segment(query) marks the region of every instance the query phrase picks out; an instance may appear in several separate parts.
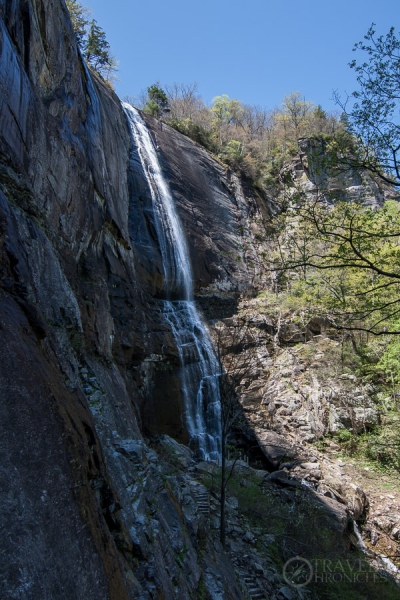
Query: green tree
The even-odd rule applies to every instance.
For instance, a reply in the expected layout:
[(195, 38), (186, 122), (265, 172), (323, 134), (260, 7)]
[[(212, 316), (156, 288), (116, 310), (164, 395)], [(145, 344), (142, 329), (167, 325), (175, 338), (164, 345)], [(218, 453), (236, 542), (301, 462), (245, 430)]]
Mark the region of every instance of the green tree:
[(87, 17), (90, 13), (89, 9), (81, 5), (75, 0), (66, 0), (66, 4), (70, 14), (78, 46), (82, 53), (88, 65), (93, 69), (106, 81), (110, 83), (115, 77), (115, 73), (118, 69), (117, 62), (110, 52), (110, 46), (106, 38), (106, 34), (97, 24), (96, 20), (89, 21)]
[(324, 111), (321, 105), (318, 105), (314, 110), (313, 112), (313, 116), (318, 119), (325, 120), (327, 119), (327, 114), (325, 110)]
[[(219, 145), (223, 144), (223, 137), (225, 142), (227, 141), (226, 137), (229, 139), (229, 125), (237, 126), (241, 126), (244, 109), (240, 101), (232, 99), (230, 99), (228, 95), (224, 94), (223, 95), (214, 97), (212, 101), (211, 111), (218, 134)], [(228, 129), (228, 136), (222, 136), (224, 129)]]
[(111, 73), (117, 69), (115, 60), (110, 53), (110, 46), (106, 38), (106, 35), (103, 29), (97, 25), (97, 21), (93, 19), (90, 24), (85, 52), (84, 56), (88, 64), (102, 77), (108, 81)]
[[(303, 191), (292, 182), (287, 182), (289, 201), (289, 213), (281, 218), (284, 225), (279, 238), (280, 245), (275, 264), (276, 269), (287, 282), (298, 280), (292, 288), (312, 306), (324, 314), (332, 325), (341, 329), (365, 331), (378, 335), (399, 334), (400, 294), (400, 210), (398, 202), (392, 201), (374, 210), (363, 206), (362, 202), (344, 202), (328, 196), (323, 190), (319, 190), (314, 201), (307, 199)], [(368, 60), (359, 65), (354, 61), (349, 65), (356, 70), (360, 90), (353, 93), (354, 104), (351, 111), (342, 113), (342, 131), (325, 145), (320, 152), (309, 156), (309, 162), (312, 167), (326, 173), (327, 177), (344, 168), (358, 172), (362, 176), (366, 171), (388, 190), (400, 185), (399, 161), (400, 143), (400, 43), (395, 36), (393, 27), (387, 35), (376, 38), (372, 26), (365, 37), (366, 41), (356, 44), (355, 49), (367, 52)]]
[(386, 202), (382, 208), (374, 210), (364, 207), (361, 203), (337, 201), (333, 206), (328, 204), (322, 194), (312, 202), (299, 193), (297, 206), (281, 217), (280, 232), (277, 241), (278, 250), (275, 257), (275, 270), (291, 283), (292, 294), (301, 298), (310, 314), (324, 316), (331, 325), (338, 329), (365, 331), (378, 335), (385, 335), (399, 332), (397, 327), (400, 310), (400, 205), (394, 201)]
[[(387, 35), (377, 37), (373, 23), (362, 41), (356, 44), (353, 50), (365, 52), (368, 59), (360, 64), (354, 59), (349, 66), (356, 71), (359, 88), (343, 103), (338, 94), (335, 94), (336, 100), (346, 115), (350, 130), (358, 141), (357, 151), (351, 155), (345, 153), (341, 160), (342, 165), (347, 163), (353, 168), (366, 169), (393, 186), (400, 187), (400, 41), (395, 35), (393, 26)], [(351, 110), (346, 110), (350, 101), (352, 101)]]
[[(393, 396), (397, 395), (400, 388), (400, 338), (392, 336), (389, 340), (378, 362), (375, 367), (375, 370), (384, 377), (387, 384)], [(398, 322), (397, 326), (400, 330), (400, 322)]]
[(232, 99), (230, 99), (228, 95), (224, 94), (223, 95), (214, 97), (212, 101), (212, 105), (211, 110), (218, 123), (222, 124), (226, 124), (230, 123), (239, 124), (243, 113), (243, 107), (240, 101)]
[(76, 0), (66, 0), (66, 4), (69, 11), (77, 42), (80, 49), (83, 53), (85, 51), (87, 40), (87, 30), (89, 23), (88, 17), (90, 13), (88, 8), (80, 5)]
[(302, 130), (309, 114), (313, 107), (313, 103), (305, 100), (304, 96), (299, 91), (293, 92), (289, 95), (284, 97), (283, 102), (284, 113), (283, 113), (295, 135), (296, 140), (304, 133)]
[(147, 88), (148, 98), (143, 110), (154, 117), (159, 119), (163, 117), (170, 110), (168, 98), (166, 93), (160, 86), (158, 82), (155, 83)]

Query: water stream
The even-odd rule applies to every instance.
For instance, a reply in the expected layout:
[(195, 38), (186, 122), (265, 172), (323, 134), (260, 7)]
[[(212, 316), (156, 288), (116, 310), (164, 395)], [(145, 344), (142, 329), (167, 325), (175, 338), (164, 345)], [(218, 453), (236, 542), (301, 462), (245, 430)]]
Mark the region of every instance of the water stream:
[(187, 245), (171, 193), (164, 177), (158, 160), (157, 153), (146, 125), (138, 111), (124, 102), (123, 107), (127, 116), (132, 134), (150, 190), (155, 218), (155, 225), (161, 254), (164, 273), (164, 286), (167, 300), (162, 301), (162, 308), (165, 319), (171, 327), (178, 349), (181, 363), (180, 374), (181, 389), (185, 407), (185, 416), (190, 439), (190, 445), (202, 459), (216, 460), (220, 454), (221, 447), (220, 400), (218, 381), (219, 366), (210, 337), (193, 300), (193, 278)]

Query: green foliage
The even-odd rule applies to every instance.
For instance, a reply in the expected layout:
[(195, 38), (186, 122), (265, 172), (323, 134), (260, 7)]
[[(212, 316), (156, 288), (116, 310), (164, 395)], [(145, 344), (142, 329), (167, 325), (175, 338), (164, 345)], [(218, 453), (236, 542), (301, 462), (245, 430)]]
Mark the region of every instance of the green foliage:
[(243, 147), (240, 141), (236, 140), (230, 140), (229, 142), (222, 146), (219, 153), (219, 157), (225, 162), (234, 168), (234, 169), (239, 170), (243, 163), (244, 158), (243, 153)]
[(349, 442), (350, 441), (352, 437), (352, 433), (348, 430), (344, 429), (343, 430), (339, 430), (339, 431), (336, 435), (337, 441), (341, 443)]
[(246, 485), (243, 485), (243, 477), (239, 475), (234, 475), (229, 482), (228, 487), (228, 494), (234, 496), (238, 501), (240, 510), (250, 518), (255, 518), (256, 522), (261, 517), (267, 518), (269, 511), (269, 503), (262, 491), (259, 478), (255, 476), (248, 476), (245, 481)]
[(66, 0), (66, 4), (70, 14), (75, 34), (79, 48), (83, 51), (85, 50), (87, 35), (87, 28), (89, 24), (88, 17), (90, 13), (88, 8), (80, 5), (76, 0)]
[(109, 83), (115, 78), (114, 74), (117, 69), (117, 63), (110, 51), (110, 46), (106, 38), (106, 34), (98, 25), (95, 19), (88, 21), (89, 9), (80, 5), (76, 0), (66, 0), (67, 7), (70, 13), (71, 19), (74, 29), (77, 43), (88, 65), (101, 77)]
[(356, 157), (350, 157), (350, 163), (369, 170), (394, 185), (400, 186), (400, 63), (400, 41), (395, 35), (395, 29), (391, 28), (386, 36), (376, 36), (373, 23), (362, 41), (356, 44), (353, 50), (365, 52), (368, 59), (359, 64), (355, 59), (349, 65), (356, 73), (360, 88), (351, 95), (354, 100), (351, 110), (347, 112), (346, 106), (336, 94), (337, 103), (343, 108), (346, 115), (348, 129), (354, 134), (359, 141), (359, 151)]
[(385, 426), (381, 427), (377, 430), (369, 435), (365, 435), (361, 438), (359, 446), (359, 454), (363, 455), (374, 463), (380, 469), (392, 472), (400, 473), (400, 445), (399, 441), (400, 427), (398, 412), (388, 415)]
[(290, 283), (292, 297), (298, 298), (309, 307), (309, 314), (317, 314), (326, 318), (330, 325), (338, 329), (366, 331), (379, 335), (398, 332), (396, 321), (400, 308), (400, 209), (398, 203), (388, 202), (381, 208), (375, 211), (360, 204), (338, 201), (331, 207), (322, 196), (314, 202), (304, 202), (301, 193), (297, 196), (293, 195), (296, 210), (281, 216), (277, 229), (280, 233), (277, 238), (277, 250), (274, 260), (275, 267), (281, 275), (281, 282)]
[(282, 108), (271, 111), (255, 106), (244, 105), (240, 100), (232, 99), (226, 94), (214, 97), (211, 106), (206, 106), (197, 93), (197, 84), (175, 84), (166, 88), (170, 111), (165, 115), (160, 114), (154, 101), (150, 102), (148, 96), (142, 105), (146, 111), (164, 118), (171, 126), (200, 143), (233, 169), (249, 178), (258, 189), (276, 187), (280, 176), (280, 172), (286, 161), (298, 153), (298, 137), (318, 136), (332, 142), (343, 129), (335, 115), (326, 113), (320, 106), (316, 107), (298, 92), (294, 92), (284, 98)]
[(326, 111), (324, 111), (321, 105), (318, 105), (314, 110), (314, 114), (315, 118), (323, 120), (326, 120), (328, 117)]
[(198, 586), (197, 589), (197, 599), (200, 600), (207, 600), (208, 596), (206, 585), (204, 580), (203, 575), (202, 575), (199, 580)]
[(169, 103), (168, 98), (164, 90), (160, 87), (158, 82), (147, 88), (148, 99), (143, 110), (154, 117), (158, 119), (165, 115), (169, 110)]
[(297, 91), (290, 94), (284, 97), (282, 102), (284, 110), (281, 117), (284, 128), (291, 129), (295, 136), (297, 143), (297, 138), (301, 137), (305, 125), (307, 121), (307, 117), (313, 107), (312, 102), (305, 100), (301, 93)]
[(105, 32), (97, 25), (97, 21), (93, 19), (90, 23), (85, 51), (84, 55), (87, 61), (96, 71), (100, 72), (109, 61), (109, 44), (106, 38)]
[[(384, 381), (392, 392), (394, 396), (399, 395), (400, 385), (400, 339), (397, 337), (393, 338), (390, 338), (380, 358), (375, 367), (375, 371), (383, 377)], [(399, 327), (400, 324), (397, 320), (394, 326)]]
[(211, 131), (209, 131), (189, 118), (181, 119), (168, 120), (168, 124), (181, 133), (189, 137), (193, 140), (212, 152), (217, 153), (217, 148), (214, 142), (214, 138)]
[(214, 116), (216, 120), (219, 124), (239, 123), (243, 112), (243, 108), (242, 104), (239, 100), (230, 99), (228, 95), (224, 94), (223, 95), (214, 97), (212, 103), (211, 111)]
[(333, 439), (340, 445), (343, 455), (356, 459), (360, 465), (365, 463), (375, 470), (383, 472), (393, 476), (397, 479), (400, 471), (400, 417), (398, 409), (387, 411), (382, 415), (382, 424), (376, 427), (371, 431), (358, 434), (352, 432), (344, 429), (334, 434)]

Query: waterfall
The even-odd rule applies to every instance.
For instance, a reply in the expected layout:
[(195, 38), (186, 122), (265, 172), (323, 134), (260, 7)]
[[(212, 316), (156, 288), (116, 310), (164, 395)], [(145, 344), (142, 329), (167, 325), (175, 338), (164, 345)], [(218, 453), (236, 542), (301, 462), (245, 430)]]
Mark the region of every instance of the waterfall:
[(162, 302), (165, 320), (170, 326), (178, 348), (181, 366), (180, 371), (181, 390), (184, 401), (186, 422), (190, 438), (190, 444), (203, 459), (216, 461), (221, 451), (220, 399), (218, 380), (219, 366), (210, 337), (193, 300), (193, 278), (187, 245), (171, 192), (162, 173), (155, 148), (146, 125), (138, 111), (128, 104), (123, 103), (133, 137), (150, 190), (155, 218), (155, 224), (162, 260), (166, 296), (171, 299)]

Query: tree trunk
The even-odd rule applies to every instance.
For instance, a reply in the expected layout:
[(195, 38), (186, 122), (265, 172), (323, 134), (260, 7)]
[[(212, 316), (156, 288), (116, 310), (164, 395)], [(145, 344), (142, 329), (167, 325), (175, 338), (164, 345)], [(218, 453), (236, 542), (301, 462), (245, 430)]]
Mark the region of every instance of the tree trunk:
[(224, 436), (222, 436), (221, 462), (221, 490), (220, 497), (221, 501), (220, 514), (220, 539), (221, 543), (225, 548), (225, 484), (226, 458), (226, 446)]

